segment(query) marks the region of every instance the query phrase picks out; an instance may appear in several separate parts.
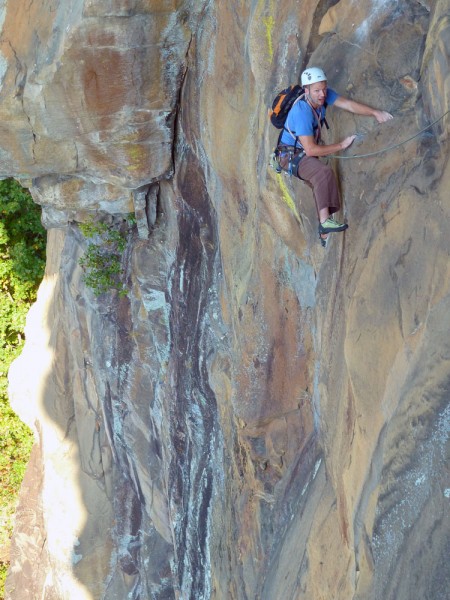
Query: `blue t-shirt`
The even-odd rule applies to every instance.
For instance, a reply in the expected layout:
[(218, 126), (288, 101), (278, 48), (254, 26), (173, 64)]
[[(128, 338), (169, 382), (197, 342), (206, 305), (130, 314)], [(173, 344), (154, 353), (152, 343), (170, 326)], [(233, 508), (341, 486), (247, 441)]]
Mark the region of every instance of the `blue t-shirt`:
[[(281, 137), (281, 144), (290, 145), (295, 145), (295, 140), (291, 134), (287, 130), (288, 127), (291, 132), (297, 136), (311, 136), (315, 137), (318, 126), (318, 120), (315, 116), (311, 107), (306, 101), (300, 100), (293, 107), (290, 111), (286, 120), (283, 133)], [(339, 96), (333, 89), (327, 87), (326, 101), (327, 105), (333, 105)], [(326, 109), (324, 105), (316, 110), (321, 120), (325, 118)], [(297, 141), (297, 146), (300, 144)]]

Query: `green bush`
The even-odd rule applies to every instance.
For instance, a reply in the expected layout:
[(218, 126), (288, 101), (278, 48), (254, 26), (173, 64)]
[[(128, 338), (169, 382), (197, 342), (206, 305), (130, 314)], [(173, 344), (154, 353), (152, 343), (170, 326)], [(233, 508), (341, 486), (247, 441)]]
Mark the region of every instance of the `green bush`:
[[(12, 521), (16, 506), (18, 493), (29, 456), (33, 440), (32, 434), (11, 409), (7, 396), (7, 372), (12, 361), (20, 354), (24, 341), (24, 327), (27, 312), (35, 299), (38, 286), (44, 273), (45, 263), (46, 233), (40, 222), (40, 208), (33, 202), (29, 192), (21, 187), (19, 183), (12, 179), (0, 181), (0, 336), (1, 341), (0, 350), (0, 518), (2, 522), (0, 533), (0, 547), (7, 545), (12, 531)], [(8, 563), (0, 561), (0, 598), (3, 597), (3, 589)]]
[(118, 291), (120, 296), (125, 296), (128, 290), (123, 282), (124, 276), (122, 265), (122, 257), (127, 241), (127, 234), (135, 222), (131, 215), (127, 220), (128, 225), (126, 231), (111, 224), (99, 221), (90, 221), (79, 225), (80, 229), (85, 237), (90, 240), (85, 254), (80, 258), (79, 263), (84, 270), (84, 280), (87, 286), (91, 288), (96, 296), (114, 290)]

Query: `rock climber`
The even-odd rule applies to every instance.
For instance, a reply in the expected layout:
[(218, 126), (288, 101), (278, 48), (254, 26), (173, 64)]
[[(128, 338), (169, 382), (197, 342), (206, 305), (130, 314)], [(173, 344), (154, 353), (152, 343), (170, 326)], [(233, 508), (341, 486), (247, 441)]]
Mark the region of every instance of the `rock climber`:
[(339, 193), (336, 178), (331, 167), (321, 162), (318, 158), (336, 153), (349, 147), (357, 136), (352, 134), (338, 143), (321, 145), (321, 130), (325, 122), (326, 107), (331, 105), (358, 115), (374, 117), (379, 124), (394, 118), (389, 112), (372, 108), (364, 104), (343, 97), (327, 86), (327, 77), (322, 69), (315, 67), (309, 67), (301, 74), (301, 84), (305, 91), (302, 101), (297, 101), (289, 111), (277, 151), (280, 166), (287, 171), (289, 161), (294, 167), (293, 173), (308, 184), (313, 190), (319, 218), (319, 234), (323, 246), (329, 233), (344, 231), (349, 226), (330, 217), (340, 209)]

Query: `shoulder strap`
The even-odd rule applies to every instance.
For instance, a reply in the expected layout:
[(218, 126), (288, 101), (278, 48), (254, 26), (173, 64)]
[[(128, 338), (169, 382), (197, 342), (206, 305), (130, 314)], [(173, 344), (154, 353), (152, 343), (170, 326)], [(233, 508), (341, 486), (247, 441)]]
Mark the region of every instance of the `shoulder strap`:
[[(301, 100), (306, 102), (311, 109), (313, 114), (317, 121), (318, 125), (317, 129), (315, 142), (318, 144), (321, 139), (321, 135), (322, 125), (325, 124), (328, 130), (329, 128), (326, 118), (321, 119), (317, 112), (310, 103), (306, 97), (305, 92), (296, 99), (292, 106), (290, 110), (295, 106), (295, 104)], [(288, 121), (289, 114), (288, 113), (283, 129), (287, 130), (294, 139), (294, 147), (298, 145), (301, 147), (300, 143), (298, 142), (297, 137), (291, 130), (288, 125), (287, 121)], [(281, 141), (281, 133), (279, 138)]]
[[(320, 117), (312, 105), (306, 99), (306, 101), (310, 107), (317, 121), (318, 125), (316, 137), (316, 144), (317, 142), (318, 144), (321, 139), (321, 130), (323, 122), (322, 121)], [(324, 118), (325, 122), (327, 121)], [(328, 125), (327, 123), (327, 127), (328, 129)]]
[[(286, 119), (284, 129), (288, 131), (288, 132), (294, 139), (294, 148), (296, 147), (297, 143), (297, 137), (290, 129), (287, 123), (289, 115), (289, 113)], [(292, 106), (289, 112), (290, 113), (293, 108), (300, 100), (304, 100), (305, 98), (305, 93), (303, 92), (295, 101)]]

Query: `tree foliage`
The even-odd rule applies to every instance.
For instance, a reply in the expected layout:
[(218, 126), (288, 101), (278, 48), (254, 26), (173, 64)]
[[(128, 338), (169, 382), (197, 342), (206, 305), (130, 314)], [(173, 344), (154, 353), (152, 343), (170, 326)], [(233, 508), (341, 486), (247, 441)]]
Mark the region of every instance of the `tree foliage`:
[[(18, 418), (9, 405), (7, 394), (7, 374), (10, 364), (19, 354), (24, 342), (24, 328), (26, 316), (31, 304), (35, 299), (38, 286), (44, 273), (46, 240), (45, 230), (40, 223), (40, 209), (33, 201), (28, 191), (21, 187), (19, 183), (12, 179), (0, 181), (0, 337), (1, 341), (0, 350), (0, 518), (2, 522), (0, 537), (0, 548), (7, 546), (12, 527), (12, 517), (15, 509), (18, 493), (30, 452), (32, 441), (31, 432)], [(7, 565), (2, 551), (0, 557), (0, 598)]]
[(134, 215), (130, 214), (117, 229), (112, 223), (98, 222), (91, 221), (80, 224), (80, 229), (84, 236), (90, 240), (85, 254), (80, 258), (79, 263), (84, 271), (84, 281), (93, 291), (96, 296), (115, 290), (119, 292), (119, 296), (126, 296), (128, 292), (127, 288), (123, 280), (125, 275), (122, 266), (122, 256), (127, 244), (127, 238), (136, 223)]

